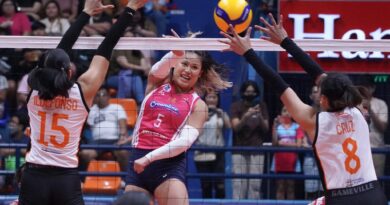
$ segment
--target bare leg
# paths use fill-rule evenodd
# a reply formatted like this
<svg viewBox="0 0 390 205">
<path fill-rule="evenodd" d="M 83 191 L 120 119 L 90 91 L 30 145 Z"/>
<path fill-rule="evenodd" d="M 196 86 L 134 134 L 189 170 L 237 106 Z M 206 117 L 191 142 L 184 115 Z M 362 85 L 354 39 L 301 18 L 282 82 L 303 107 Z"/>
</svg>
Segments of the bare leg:
<svg viewBox="0 0 390 205">
<path fill-rule="evenodd" d="M 168 179 L 168 180 L 164 182 L 156 188 L 154 195 L 157 200 L 159 205 L 188 205 L 189 203 L 187 190 L 185 184 L 177 179 Z"/>
</svg>

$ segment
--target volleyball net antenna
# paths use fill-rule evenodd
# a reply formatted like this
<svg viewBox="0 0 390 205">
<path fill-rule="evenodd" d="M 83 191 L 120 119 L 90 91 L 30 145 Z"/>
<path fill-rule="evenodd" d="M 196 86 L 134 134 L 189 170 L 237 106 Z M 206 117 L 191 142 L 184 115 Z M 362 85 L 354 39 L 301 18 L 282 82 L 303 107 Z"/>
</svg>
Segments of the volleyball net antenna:
<svg viewBox="0 0 390 205">
<path fill-rule="evenodd" d="M 117 50 L 192 50 L 215 51 L 220 51 L 226 48 L 228 46 L 217 41 L 222 38 L 161 38 L 123 37 L 119 42 L 115 48 Z M 329 40 L 317 39 L 298 39 L 294 41 L 305 51 L 347 51 L 356 52 L 360 51 L 367 52 L 390 52 L 390 40 L 347 40 L 333 39 Z M 28 48 L 51 49 L 56 47 L 62 37 L 32 36 L 0 36 L 0 48 Z M 96 49 L 103 39 L 103 37 L 80 37 L 72 49 Z M 253 49 L 259 51 L 285 51 L 280 46 L 261 39 L 251 39 Z"/>
</svg>

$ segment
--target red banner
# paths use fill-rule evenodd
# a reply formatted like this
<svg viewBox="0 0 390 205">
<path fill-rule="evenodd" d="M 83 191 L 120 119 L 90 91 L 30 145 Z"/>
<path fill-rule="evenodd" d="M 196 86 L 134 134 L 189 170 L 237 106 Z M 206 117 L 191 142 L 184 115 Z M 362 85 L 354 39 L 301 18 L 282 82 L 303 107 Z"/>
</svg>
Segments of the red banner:
<svg viewBox="0 0 390 205">
<path fill-rule="evenodd" d="M 300 39 L 357 39 L 362 40 L 369 39 L 373 39 L 377 40 L 390 38 L 390 1 L 380 0 L 312 0 L 280 0 L 280 12 L 283 16 L 284 26 L 291 38 Z M 390 73 L 390 53 L 378 52 L 337 52 L 330 51 L 326 52 L 308 52 L 326 71 L 332 71 L 354 73 Z M 302 72 L 301 67 L 290 57 L 288 57 L 286 52 L 280 52 L 279 61 L 279 72 Z"/>
</svg>

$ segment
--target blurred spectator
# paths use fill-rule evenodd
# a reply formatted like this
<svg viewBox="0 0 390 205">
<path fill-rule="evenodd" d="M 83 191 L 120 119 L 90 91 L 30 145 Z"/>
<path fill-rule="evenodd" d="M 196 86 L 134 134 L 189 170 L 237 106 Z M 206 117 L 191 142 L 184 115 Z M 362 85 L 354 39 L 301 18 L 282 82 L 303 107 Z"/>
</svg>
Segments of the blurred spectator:
<svg viewBox="0 0 390 205">
<path fill-rule="evenodd" d="M 31 27 L 30 22 L 26 14 L 22 13 L 23 12 L 18 12 L 16 2 L 13 0 L 2 0 L 0 3 L 0 28 L 5 29 L 8 34 L 11 35 L 29 35 L 31 31 Z"/>
<path fill-rule="evenodd" d="M 143 81 L 152 65 L 144 58 L 142 53 L 138 50 L 118 50 L 113 53 L 113 67 L 119 68 L 118 80 L 117 87 L 118 91 L 117 98 L 134 98 L 139 106 L 144 98 L 145 89 Z M 124 37 L 132 37 L 135 35 L 128 29 L 124 32 Z"/>
<path fill-rule="evenodd" d="M 67 30 L 70 26 L 68 19 L 62 18 L 62 15 L 59 3 L 58 2 L 53 0 L 46 3 L 44 7 L 45 14 L 45 18 L 40 21 L 44 24 L 45 24 L 46 28 L 46 33 L 51 36 L 62 36 Z"/>
<path fill-rule="evenodd" d="M 23 133 L 28 123 L 27 119 L 15 113 L 10 119 L 8 126 L 0 129 L 0 143 L 19 143 L 28 144 L 30 139 Z M 12 171 L 16 171 L 17 168 L 16 165 L 15 148 L 2 148 L 0 151 L 0 156 L 3 158 L 5 170 Z M 13 180 L 14 182 L 13 176 L 7 176 L 5 182 L 7 192 L 8 191 L 13 191 Z M 21 149 L 21 157 L 19 163 L 21 166 L 24 162 L 24 157 L 26 153 L 26 149 Z"/>
<path fill-rule="evenodd" d="M 96 15 L 91 18 L 89 24 L 85 25 L 83 29 L 83 33 L 84 31 L 87 36 L 105 36 L 105 35 L 108 31 L 110 28 L 112 24 L 112 17 L 109 16 L 106 12 L 102 12 L 102 13 Z"/>
<path fill-rule="evenodd" d="M 134 15 L 131 26 L 130 26 L 135 36 L 140 37 L 157 37 L 157 29 L 155 24 L 146 17 L 143 11 L 144 10 L 137 10 Z"/>
<path fill-rule="evenodd" d="M 321 196 L 322 196 L 322 186 L 320 180 L 310 179 L 306 179 L 305 181 L 304 179 L 305 193 L 305 199 L 313 200 Z M 316 161 L 312 152 L 308 152 L 310 153 L 305 153 L 303 165 L 303 173 L 306 175 L 314 176 L 318 176 L 319 175 L 318 168 Z M 320 109 L 320 103 L 319 105 L 320 98 L 320 94 L 319 87 L 315 85 L 315 86 L 312 87 L 311 91 L 310 98 L 312 101 L 312 107 L 314 107 L 319 113 Z M 311 148 L 313 143 L 305 133 L 305 135 L 302 145 L 305 147 Z"/>
<path fill-rule="evenodd" d="M 39 59 L 42 54 L 42 51 L 38 49 L 23 49 L 22 53 L 23 55 L 23 59 L 11 69 L 11 71 L 7 73 L 8 84 L 9 86 L 7 97 L 7 100 L 12 107 L 10 107 L 11 112 L 14 112 L 17 108 L 17 100 L 16 93 L 19 81 L 28 73 L 37 66 L 38 62 Z"/>
<path fill-rule="evenodd" d="M 257 25 L 260 23 L 259 20 L 260 17 L 267 17 L 268 13 L 272 12 L 272 11 L 276 10 L 275 6 L 276 6 L 275 0 L 248 0 L 249 5 L 253 12 L 253 16 L 251 25 Z"/>
<path fill-rule="evenodd" d="M 295 123 L 285 107 L 283 107 L 281 111 L 281 115 L 277 116 L 274 121 L 273 128 L 273 146 L 292 147 L 301 147 L 304 134 L 303 130 L 299 128 L 299 124 Z M 275 173 L 288 174 L 300 172 L 300 166 L 299 159 L 297 154 L 293 152 L 276 152 L 274 155 L 274 169 Z M 295 184 L 293 179 L 276 179 L 276 190 L 277 188 L 276 198 L 277 200 L 290 199 L 295 199 Z"/>
<path fill-rule="evenodd" d="M 367 101 L 368 99 L 368 114 L 367 121 L 369 126 L 370 136 L 370 142 L 372 148 L 383 147 L 385 146 L 384 134 L 387 128 L 388 122 L 388 107 L 385 101 L 381 99 L 374 97 L 373 95 L 375 91 L 376 87 L 374 80 L 372 76 L 365 76 L 360 85 L 366 88 L 368 92 Z M 373 154 L 373 160 L 377 176 L 383 176 L 385 167 L 386 155 L 382 154 Z"/>
<path fill-rule="evenodd" d="M 78 14 L 78 12 L 79 0 L 54 0 L 59 3 L 59 8 L 61 8 L 62 17 L 67 19 L 71 22 L 73 22 L 76 18 Z M 46 4 L 46 3 L 51 0 L 44 0 L 43 3 Z M 83 5 L 82 3 L 81 5 Z"/>
<path fill-rule="evenodd" d="M 148 193 L 139 191 L 130 191 L 126 192 L 117 198 L 118 199 L 114 201 L 113 205 L 130 205 L 128 204 L 135 205 L 152 205 L 154 204 L 153 199 Z"/>
<path fill-rule="evenodd" d="M 46 29 L 46 25 L 42 23 L 39 21 L 34 21 L 31 26 L 32 32 L 31 31 L 32 36 L 47 36 Z"/>
<path fill-rule="evenodd" d="M 219 107 L 219 96 L 215 91 L 211 90 L 206 93 L 204 98 L 208 108 L 208 112 L 209 116 L 207 121 L 204 124 L 204 129 L 203 133 L 199 136 L 196 142 L 196 145 L 202 146 L 221 147 L 225 146 L 224 136 L 223 134 L 225 129 L 231 128 L 229 116 Z M 195 151 L 194 159 L 197 167 L 197 171 L 201 173 L 224 173 L 225 161 L 224 156 L 224 152 L 209 152 Z M 224 180 L 219 178 L 217 179 L 205 178 L 201 178 L 202 190 L 203 198 L 214 198 L 212 193 L 215 193 L 215 198 L 225 198 Z"/>
<path fill-rule="evenodd" d="M 157 37 L 157 30 L 156 26 L 150 19 L 146 17 L 143 10 L 142 9 L 136 11 L 132 20 L 131 29 L 134 34 L 135 37 Z M 156 56 L 156 51 L 150 50 L 142 50 L 143 55 L 146 60 L 152 64 L 155 62 Z"/>
<path fill-rule="evenodd" d="M 7 99 L 8 85 L 7 79 L 2 75 L 0 75 L 0 129 L 5 128 L 8 122 L 9 118 L 9 111 L 6 100 Z"/>
<path fill-rule="evenodd" d="M 167 32 L 167 26 L 168 22 L 167 15 L 168 9 L 167 4 L 171 1 L 169 0 L 150 0 L 149 2 L 145 4 L 145 14 L 153 21 L 157 28 L 157 35 L 160 37 Z"/>
<path fill-rule="evenodd" d="M 40 20 L 39 15 L 38 15 L 42 7 L 42 3 L 41 0 L 16 0 L 16 1 L 18 4 L 19 8 L 18 10 L 25 13 L 29 16 L 34 20 Z"/>
<path fill-rule="evenodd" d="M 110 96 L 108 95 L 108 91 L 106 87 L 102 87 L 97 93 L 95 101 L 95 104 L 91 107 L 87 121 L 87 123 L 91 129 L 92 133 L 92 141 L 88 144 L 105 145 L 115 145 L 113 144 L 121 145 L 125 144 L 131 141 L 128 135 L 126 120 L 127 119 L 126 114 L 124 110 L 120 105 L 116 104 L 110 104 L 109 102 Z M 121 167 L 121 171 L 126 171 L 128 162 L 128 150 L 115 150 L 113 152 L 115 156 Z M 98 157 L 98 156 L 104 152 L 99 153 L 95 150 L 89 149 L 83 149 L 81 152 L 81 157 L 87 162 Z"/>
<path fill-rule="evenodd" d="M 265 102 L 260 102 L 256 100 L 260 95 L 260 91 L 255 81 L 246 81 L 241 86 L 240 91 L 242 100 L 239 101 L 232 104 L 231 109 L 231 117 L 233 132 L 234 130 L 233 146 L 262 146 L 262 144 L 266 138 L 269 124 L 268 119 L 268 114 Z M 249 152 L 233 152 L 233 174 L 262 174 L 264 167 L 264 155 L 256 152 L 253 153 Z M 261 179 L 233 179 L 233 199 L 260 199 L 261 191 Z"/>
</svg>

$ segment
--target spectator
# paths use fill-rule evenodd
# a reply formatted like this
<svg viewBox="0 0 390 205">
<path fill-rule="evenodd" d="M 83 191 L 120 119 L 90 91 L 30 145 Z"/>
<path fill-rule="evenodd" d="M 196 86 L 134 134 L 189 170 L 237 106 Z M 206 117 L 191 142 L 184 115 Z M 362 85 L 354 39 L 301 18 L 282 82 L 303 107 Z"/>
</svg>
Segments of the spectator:
<svg viewBox="0 0 390 205">
<path fill-rule="evenodd" d="M 133 20 L 132 18 L 132 22 L 133 22 L 131 26 L 132 30 L 135 34 L 135 36 L 140 37 L 157 37 L 157 29 L 155 24 L 146 17 L 143 11 L 144 10 L 138 10 L 135 14 Z"/>
<path fill-rule="evenodd" d="M 222 147 L 225 145 L 223 131 L 231 127 L 230 122 L 229 116 L 222 109 L 218 107 L 219 103 L 219 95 L 213 90 L 211 90 L 206 92 L 204 99 L 208 107 L 208 120 L 204 124 L 204 131 L 198 138 L 195 144 L 201 146 Z M 225 161 L 223 152 L 209 152 L 195 151 L 195 161 L 198 172 L 202 173 L 224 173 Z M 222 179 L 201 178 L 202 192 L 203 198 L 214 198 L 212 193 L 215 193 L 216 198 L 225 198 L 224 180 Z"/>
<path fill-rule="evenodd" d="M 157 37 L 157 30 L 156 26 L 149 18 L 145 16 L 144 11 L 145 10 L 140 10 L 135 13 L 133 20 L 133 22 L 131 25 L 132 32 L 133 32 L 135 37 Z M 141 51 L 146 61 L 147 62 L 151 64 L 155 62 L 156 56 L 156 51 L 150 50 L 143 50 Z"/>
<path fill-rule="evenodd" d="M 101 87 L 97 94 L 95 100 L 95 104 L 91 108 L 88 116 L 87 123 L 91 129 L 92 133 L 92 142 L 89 144 L 94 144 L 115 145 L 113 144 L 122 145 L 132 140 L 128 138 L 127 128 L 126 121 L 126 113 L 120 105 L 116 104 L 110 104 L 109 101 L 110 97 L 109 97 L 107 88 Z M 128 150 L 115 150 L 113 152 L 120 165 L 122 171 L 126 171 L 128 162 Z M 81 153 L 82 158 L 87 162 L 98 157 L 100 153 L 95 150 L 89 149 L 83 149 Z"/>
<path fill-rule="evenodd" d="M 19 7 L 18 10 L 25 13 L 33 19 L 31 20 L 40 20 L 39 15 L 38 15 L 42 7 L 42 3 L 41 0 L 16 0 L 17 3 Z"/>
<path fill-rule="evenodd" d="M 30 139 L 23 133 L 29 121 L 21 115 L 15 114 L 10 119 L 8 125 L 4 128 L 0 129 L 0 143 L 19 143 L 28 144 Z M 15 148 L 2 148 L 0 151 L 0 156 L 4 159 L 5 165 L 5 169 L 9 171 L 14 171 L 17 169 L 16 165 Z M 6 190 L 11 191 L 13 190 L 13 180 L 14 180 L 13 176 L 7 176 L 5 182 Z M 21 150 L 22 154 L 19 163 L 21 166 L 24 162 L 24 157 L 26 153 L 26 149 Z"/>
<path fill-rule="evenodd" d="M 368 90 L 368 94 L 367 98 L 368 102 L 368 117 L 367 122 L 369 126 L 370 136 L 370 142 L 372 148 L 383 147 L 385 146 L 384 134 L 387 128 L 388 122 L 388 107 L 385 101 L 382 100 L 373 96 L 376 88 L 376 86 L 372 76 L 364 76 L 363 82 L 360 84 Z M 372 154 L 375 169 L 377 176 L 383 176 L 385 167 L 386 155 L 382 154 Z"/>
<path fill-rule="evenodd" d="M 85 25 L 83 29 L 83 33 L 84 31 L 87 36 L 105 36 L 105 35 L 108 31 L 110 28 L 112 24 L 112 19 L 106 12 L 102 12 L 102 13 L 96 15 L 91 18 L 89 24 Z"/>
<path fill-rule="evenodd" d="M 305 199 L 313 200 L 321 196 L 322 196 L 322 186 L 320 180 L 310 179 L 306 179 L 305 181 L 304 179 L 305 193 Z M 318 176 L 319 175 L 318 168 L 316 161 L 312 152 L 308 152 L 310 153 L 305 153 L 303 165 L 303 173 L 306 175 L 314 176 L 314 175 Z M 319 113 L 320 109 L 320 91 L 318 86 L 314 85 L 311 90 L 310 98 L 312 101 L 312 107 L 316 109 Z M 306 132 L 302 143 L 303 148 L 304 147 L 311 148 L 313 143 L 308 136 Z"/>
<path fill-rule="evenodd" d="M 255 81 L 245 81 L 240 89 L 242 100 L 232 104 L 231 109 L 231 117 L 233 132 L 234 130 L 233 146 L 262 146 L 267 134 L 269 125 L 267 108 L 265 103 L 256 100 L 260 95 L 260 91 Z M 244 153 L 235 152 L 233 155 L 233 174 L 262 174 L 264 167 L 264 154 L 258 153 L 242 152 Z M 260 199 L 261 189 L 261 179 L 233 179 L 233 199 Z"/>
<path fill-rule="evenodd" d="M 9 119 L 9 111 L 6 100 L 7 99 L 8 85 L 7 79 L 2 75 L 0 75 L 0 129 L 1 129 L 5 128 Z"/>
<path fill-rule="evenodd" d="M 294 122 L 291 116 L 284 106 L 281 111 L 281 115 L 275 118 L 273 126 L 273 146 L 292 147 L 301 147 L 304 134 L 302 130 L 300 129 L 298 124 Z M 300 167 L 299 159 L 297 154 L 293 152 L 276 152 L 274 155 L 274 169 L 275 173 L 287 174 L 296 173 Z M 277 179 L 276 182 L 276 187 L 277 191 L 276 195 L 276 199 L 280 200 L 287 199 L 291 200 L 295 199 L 295 190 L 294 188 L 295 184 L 293 179 Z"/>
<path fill-rule="evenodd" d="M 167 32 L 167 26 L 168 22 L 167 15 L 168 9 L 167 4 L 171 1 L 169 0 L 152 0 L 146 4 L 145 5 L 145 12 L 147 16 L 151 18 L 151 19 L 155 24 L 157 28 L 157 36 L 161 36 Z"/>
<path fill-rule="evenodd" d="M 31 31 L 31 27 L 30 22 L 28 18 L 25 13 L 19 12 L 18 13 L 16 1 L 12 0 L 2 0 L 0 4 L 0 28 L 5 29 L 9 35 L 29 35 Z"/>
<path fill-rule="evenodd" d="M 144 86 L 143 78 L 145 78 L 151 66 L 150 62 L 147 61 L 143 56 L 142 52 L 138 50 L 120 50 L 114 52 L 113 57 L 113 67 L 119 67 L 118 82 L 118 98 L 134 98 L 139 106 L 144 98 L 145 89 Z M 124 37 L 133 37 L 134 35 L 129 28 L 125 32 Z"/>
<path fill-rule="evenodd" d="M 68 19 L 62 18 L 62 15 L 59 3 L 53 0 L 48 2 L 44 5 L 45 18 L 40 21 L 44 24 L 45 24 L 46 28 L 46 33 L 51 36 L 61 36 L 67 31 L 70 26 Z"/>
<path fill-rule="evenodd" d="M 36 21 L 32 22 L 31 26 L 32 32 L 32 36 L 47 36 L 46 29 L 46 25 L 42 23 L 39 21 Z"/>
<path fill-rule="evenodd" d="M 80 0 L 56 0 L 56 2 L 58 2 L 60 6 L 59 6 L 61 9 L 62 17 L 67 19 L 71 22 L 73 22 L 76 18 L 78 14 L 78 6 L 79 4 L 82 5 L 79 1 Z"/>
<path fill-rule="evenodd" d="M 10 72 L 7 73 L 8 84 L 9 86 L 8 91 L 7 100 L 9 103 L 11 112 L 15 111 L 18 107 L 16 93 L 19 81 L 28 73 L 36 67 L 39 59 L 42 54 L 42 51 L 38 49 L 22 49 L 23 59 L 16 65 L 12 68 Z"/>
</svg>

